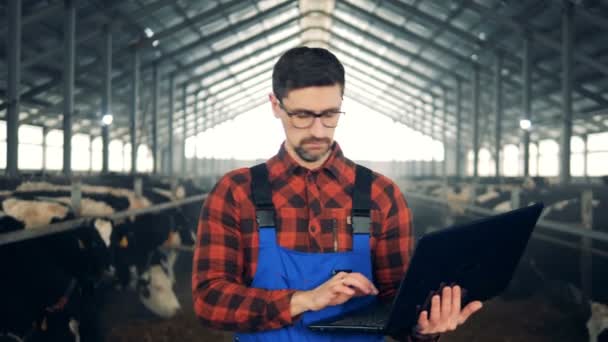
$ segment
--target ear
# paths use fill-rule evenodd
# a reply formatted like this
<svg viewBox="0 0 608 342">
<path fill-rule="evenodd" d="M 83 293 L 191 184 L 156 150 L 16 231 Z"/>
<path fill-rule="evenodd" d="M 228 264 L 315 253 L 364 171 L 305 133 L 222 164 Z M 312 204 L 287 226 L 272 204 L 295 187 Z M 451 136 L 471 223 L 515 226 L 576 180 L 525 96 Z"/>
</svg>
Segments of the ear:
<svg viewBox="0 0 608 342">
<path fill-rule="evenodd" d="M 99 235 L 104 242 L 107 248 L 110 244 L 110 238 L 112 233 L 113 227 L 111 221 L 103 219 L 98 218 L 93 221 L 94 228 L 98 231 Z"/>
<path fill-rule="evenodd" d="M 274 93 L 272 93 L 272 92 L 268 94 L 269 100 L 270 101 L 272 110 L 275 117 L 276 118 L 280 118 L 280 115 L 281 109 L 279 105 L 279 101 L 276 97 Z"/>
</svg>

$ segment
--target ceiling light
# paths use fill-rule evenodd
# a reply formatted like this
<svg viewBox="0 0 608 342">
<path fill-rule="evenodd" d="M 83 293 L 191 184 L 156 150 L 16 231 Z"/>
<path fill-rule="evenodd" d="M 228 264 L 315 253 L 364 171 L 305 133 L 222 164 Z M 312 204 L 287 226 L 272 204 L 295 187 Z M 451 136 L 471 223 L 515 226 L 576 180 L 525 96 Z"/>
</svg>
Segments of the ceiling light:
<svg viewBox="0 0 608 342">
<path fill-rule="evenodd" d="M 147 38 L 151 38 L 154 34 L 154 33 L 151 28 L 146 27 L 148 28 L 145 28 L 144 32 Z"/>
<path fill-rule="evenodd" d="M 526 131 L 530 130 L 531 126 L 531 121 L 527 119 L 521 119 L 519 123 L 521 129 Z"/>
<path fill-rule="evenodd" d="M 111 114 L 105 114 L 104 116 L 103 114 L 102 121 L 103 125 L 108 126 L 112 124 L 113 120 L 113 115 Z"/>
<path fill-rule="evenodd" d="M 153 48 L 154 47 L 157 47 L 159 43 L 159 41 L 158 40 L 154 40 L 152 43 Z"/>
</svg>

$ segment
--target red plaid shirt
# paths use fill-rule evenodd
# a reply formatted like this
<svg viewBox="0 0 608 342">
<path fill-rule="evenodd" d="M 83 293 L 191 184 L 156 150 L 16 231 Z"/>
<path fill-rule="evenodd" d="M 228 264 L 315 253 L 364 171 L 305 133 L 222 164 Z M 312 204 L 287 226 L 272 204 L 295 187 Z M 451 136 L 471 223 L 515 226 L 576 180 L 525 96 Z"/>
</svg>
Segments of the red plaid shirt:
<svg viewBox="0 0 608 342">
<path fill-rule="evenodd" d="M 247 167 L 230 172 L 221 178 L 207 198 L 203 206 L 198 226 L 197 243 L 194 255 L 192 284 L 195 312 L 201 321 L 212 327 L 232 331 L 258 331 L 279 328 L 294 323 L 290 313 L 290 299 L 295 290 L 267 290 L 249 287 L 256 272 L 258 249 L 258 235 L 255 228 L 255 208 L 250 197 L 251 174 Z M 277 214 L 277 237 L 279 245 L 294 250 L 319 253 L 352 250 L 352 236 L 348 229 L 347 222 L 352 205 L 351 194 L 355 178 L 355 164 L 344 156 L 336 142 L 329 157 L 321 167 L 315 170 L 309 170 L 298 165 L 282 146 L 278 154 L 267 161 L 270 181 L 273 193 L 272 198 Z M 372 206 L 371 210 L 372 232 L 370 241 L 376 285 L 382 299 L 394 296 L 401 277 L 408 266 L 413 245 L 410 211 L 398 187 L 386 177 L 374 172 L 371 193 Z"/>
</svg>

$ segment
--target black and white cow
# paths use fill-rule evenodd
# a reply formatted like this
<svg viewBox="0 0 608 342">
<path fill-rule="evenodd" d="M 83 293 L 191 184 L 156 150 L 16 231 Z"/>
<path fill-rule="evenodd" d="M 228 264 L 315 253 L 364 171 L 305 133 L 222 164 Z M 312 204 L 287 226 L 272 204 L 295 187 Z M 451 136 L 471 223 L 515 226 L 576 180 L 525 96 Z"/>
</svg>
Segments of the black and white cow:
<svg viewBox="0 0 608 342">
<path fill-rule="evenodd" d="M 33 341 L 80 341 L 78 340 L 102 341 L 103 337 L 99 326 L 95 288 L 102 273 L 109 265 L 109 252 L 108 245 L 112 226 L 100 219 L 92 219 L 73 230 L 0 246 L 0 260 L 3 260 L 3 271 L 7 276 L 3 279 L 2 304 L 0 308 L 0 335 L 11 336 Z M 2 206 L 5 211 L 0 226 L 1 234 L 24 229 L 38 229 L 42 225 L 69 220 L 74 217 L 68 206 L 59 203 L 9 197 L 2 200 Z M 19 219 L 28 214 L 35 214 L 36 218 L 25 222 Z"/>
<path fill-rule="evenodd" d="M 53 252 L 41 241 L 31 240 L 24 243 L 18 243 L 0 248 L 0 256 L 12 260 L 2 268 L 7 277 L 3 277 L 2 286 L 2 305 L 0 309 L 0 335 L 13 336 L 17 341 L 24 340 L 57 341 L 79 341 L 82 331 L 79 327 L 82 318 L 78 310 L 81 300 L 75 279 L 53 257 Z"/>
<path fill-rule="evenodd" d="M 183 230 L 181 235 L 183 244 L 193 246 L 196 240 L 196 236 L 199 218 L 203 201 L 196 201 L 184 205 L 180 208 L 186 222 L 184 222 L 186 229 Z M 181 186 L 183 187 L 184 197 L 198 196 L 209 192 L 210 189 L 204 189 L 196 185 L 190 180 L 181 181 Z"/>
<path fill-rule="evenodd" d="M 158 248 L 163 243 L 149 239 L 146 231 L 141 229 L 130 229 L 124 225 L 118 225 L 112 238 L 114 257 L 114 265 L 116 269 L 118 278 L 122 280 L 122 285 L 127 279 L 130 288 L 137 289 L 140 300 L 150 311 L 163 318 L 171 318 L 182 308 L 173 289 L 175 278 L 173 274 L 173 267 L 177 255 L 175 251 L 163 251 Z"/>
<path fill-rule="evenodd" d="M 147 175 L 131 175 L 112 174 L 102 177 L 93 177 L 82 179 L 86 184 L 128 188 L 134 188 L 135 179 L 140 178 L 142 182 L 143 197 L 144 197 L 154 204 L 164 203 L 168 201 L 179 200 L 189 197 L 203 194 L 208 190 L 195 185 L 192 180 L 180 180 L 174 184 L 167 180 L 153 178 Z M 174 221 L 172 224 L 173 230 L 179 233 L 181 241 L 183 245 L 193 245 L 196 235 L 196 229 L 202 205 L 202 201 L 183 205 L 177 208 L 163 211 L 162 214 L 169 217 Z"/>
<path fill-rule="evenodd" d="M 139 298 L 146 308 L 163 318 L 172 318 L 181 308 L 179 301 L 173 290 L 175 283 L 175 276 L 173 271 L 177 255 L 175 251 L 164 252 L 157 249 L 151 258 L 151 264 L 139 278 L 138 282 Z"/>
<path fill-rule="evenodd" d="M 133 289 L 137 289 L 142 302 L 149 310 L 162 317 L 171 317 L 181 308 L 172 287 L 165 284 L 173 284 L 172 275 L 168 273 L 169 268 L 160 268 L 160 259 L 154 256 L 160 246 L 175 246 L 180 244 L 171 227 L 174 221 L 170 216 L 162 212 L 141 215 L 124 220 L 114 222 L 115 226 L 110 236 L 113 266 L 117 277 L 122 288 L 128 285 Z M 81 216 L 106 216 L 118 212 L 149 207 L 153 202 L 144 196 L 137 196 L 134 191 L 127 188 L 82 184 L 81 189 L 82 193 Z M 22 194 L 27 193 L 34 197 L 41 198 L 55 198 L 59 201 L 66 202 L 70 201 L 69 195 L 70 185 L 54 184 L 42 182 L 28 182 L 19 186 L 16 191 Z M 157 270 L 168 270 L 161 273 Z"/>
<path fill-rule="evenodd" d="M 589 342 L 608 342 L 608 305 L 600 303 L 595 302 L 591 302 L 591 316 L 587 322 L 587 328 L 589 335 Z"/>
</svg>

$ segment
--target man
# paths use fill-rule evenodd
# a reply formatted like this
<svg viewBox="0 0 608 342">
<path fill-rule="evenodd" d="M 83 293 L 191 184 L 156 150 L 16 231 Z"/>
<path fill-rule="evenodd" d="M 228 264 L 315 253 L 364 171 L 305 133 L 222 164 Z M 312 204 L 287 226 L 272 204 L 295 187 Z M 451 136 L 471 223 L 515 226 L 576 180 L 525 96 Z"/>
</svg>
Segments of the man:
<svg viewBox="0 0 608 342">
<path fill-rule="evenodd" d="M 343 66 L 334 55 L 324 49 L 302 47 L 289 50 L 278 60 L 273 71 L 273 91 L 269 98 L 275 117 L 281 120 L 286 138 L 277 155 L 257 167 L 240 169 L 227 173 L 212 190 L 204 204 L 199 222 L 193 269 L 193 293 L 195 312 L 203 323 L 218 329 L 236 331 L 239 341 L 337 341 L 379 341 L 383 336 L 363 335 L 340 336 L 314 332 L 306 328 L 306 323 L 369 303 L 375 297 L 388 300 L 395 295 L 398 284 L 409 263 L 413 244 L 410 213 L 398 187 L 387 178 L 357 165 L 345 157 L 333 138 L 340 116 L 345 83 Z M 421 311 L 416 329 L 410 335 L 396 338 L 413 340 L 436 340 L 439 333 L 453 330 L 481 307 L 481 302 L 473 302 L 461 309 L 459 287 L 444 287 L 440 295 L 433 296 L 430 312 Z M 367 226 L 355 220 L 360 213 L 368 217 Z M 366 197 L 368 201 L 367 208 L 354 208 Z"/>
</svg>

